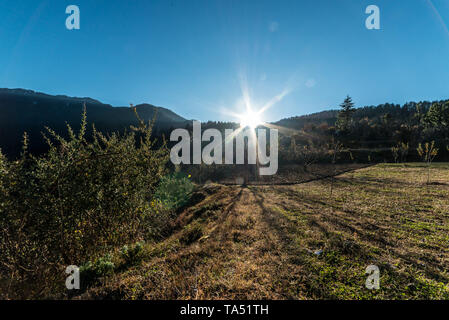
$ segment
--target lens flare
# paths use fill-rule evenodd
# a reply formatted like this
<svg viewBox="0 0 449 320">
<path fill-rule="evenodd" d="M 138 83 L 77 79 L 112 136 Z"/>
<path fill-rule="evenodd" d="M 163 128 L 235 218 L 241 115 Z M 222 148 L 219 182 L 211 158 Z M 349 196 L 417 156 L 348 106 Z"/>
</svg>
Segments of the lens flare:
<svg viewBox="0 0 449 320">
<path fill-rule="evenodd" d="M 259 113 L 255 112 L 251 111 L 253 110 L 248 110 L 246 114 L 239 115 L 240 125 L 242 128 L 248 127 L 253 129 L 262 124 L 262 122 L 260 118 Z"/>
</svg>

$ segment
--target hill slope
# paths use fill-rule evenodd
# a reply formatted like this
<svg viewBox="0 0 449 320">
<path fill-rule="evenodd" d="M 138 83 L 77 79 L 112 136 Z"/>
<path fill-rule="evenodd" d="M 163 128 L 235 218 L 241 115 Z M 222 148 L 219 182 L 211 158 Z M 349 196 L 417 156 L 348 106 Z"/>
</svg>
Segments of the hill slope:
<svg viewBox="0 0 449 320">
<path fill-rule="evenodd" d="M 43 148 L 41 134 L 45 126 L 50 127 L 59 133 L 64 133 L 66 129 L 66 122 L 76 130 L 79 126 L 83 105 L 86 104 L 88 123 L 93 123 L 101 131 L 105 132 L 120 131 L 132 124 L 138 124 L 132 108 L 126 107 L 114 107 L 90 98 L 83 98 L 69 97 L 60 95 L 54 96 L 23 89 L 0 89 L 0 147 L 7 155 L 16 155 L 20 149 L 23 132 L 29 133 L 32 150 L 39 152 Z M 156 128 L 161 129 L 182 124 L 187 120 L 168 109 L 147 104 L 139 104 L 136 108 L 141 118 L 146 121 L 151 120 L 157 111 Z"/>
<path fill-rule="evenodd" d="M 356 108 L 353 117 L 355 121 L 365 118 L 367 118 L 371 120 L 380 122 L 385 115 L 388 115 L 392 121 L 397 121 L 405 124 L 407 121 L 411 121 L 417 110 L 417 104 L 421 108 L 420 112 L 424 114 L 433 103 L 447 103 L 449 100 L 439 100 L 435 101 L 408 102 L 403 105 L 387 103 L 374 106 L 367 106 Z M 301 129 L 307 124 L 319 125 L 324 122 L 330 125 L 334 125 L 337 119 L 339 110 L 327 110 L 311 114 L 281 119 L 273 124 L 288 128 Z"/>
</svg>

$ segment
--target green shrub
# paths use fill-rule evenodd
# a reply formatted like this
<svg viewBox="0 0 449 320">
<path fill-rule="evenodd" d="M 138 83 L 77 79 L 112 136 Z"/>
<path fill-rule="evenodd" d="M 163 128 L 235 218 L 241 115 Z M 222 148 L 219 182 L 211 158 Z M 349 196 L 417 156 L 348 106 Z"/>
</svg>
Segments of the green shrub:
<svg viewBox="0 0 449 320">
<path fill-rule="evenodd" d="M 122 134 L 115 133 L 104 135 L 93 128 L 92 137 L 88 141 L 85 136 L 87 123 L 85 110 L 78 135 L 68 126 L 69 139 L 64 139 L 48 127 L 44 137 L 49 147 L 48 153 L 38 157 L 28 154 L 28 140 L 25 133 L 22 156 L 17 161 L 7 161 L 0 153 L 0 286 L 6 285 L 11 288 L 15 282 L 19 287 L 29 282 L 36 284 L 25 296 L 29 297 L 38 292 L 41 297 L 44 293 L 40 285 L 50 290 L 47 283 L 60 280 L 62 272 L 66 266 L 97 258 L 125 243 L 131 243 L 148 236 L 156 236 L 169 225 L 167 220 L 172 217 L 171 212 L 160 205 L 151 205 L 155 190 L 165 173 L 169 154 L 166 146 L 156 149 L 151 138 L 152 123 L 146 124 L 138 118 L 140 125 Z M 23 292 L 23 290 L 10 290 L 0 288 L 4 292 Z"/>
<path fill-rule="evenodd" d="M 79 270 L 80 270 L 80 280 L 83 287 L 85 287 L 95 282 L 99 278 L 112 275 L 114 271 L 115 265 L 111 260 L 112 258 L 110 254 L 105 254 L 104 256 L 99 258 L 93 263 L 89 261 L 81 266 Z"/>
<path fill-rule="evenodd" d="M 182 206 L 187 203 L 191 196 L 194 186 L 189 177 L 183 173 L 179 172 L 175 172 L 174 174 L 166 176 L 162 178 L 157 190 L 155 194 L 155 198 L 161 201 L 167 208 L 176 209 Z"/>
<path fill-rule="evenodd" d="M 144 247 L 145 242 L 143 241 L 139 241 L 141 242 L 137 242 L 134 246 L 129 247 L 126 245 L 122 247 L 121 252 L 121 256 L 124 260 L 126 265 L 134 265 L 139 263 L 143 259 Z"/>
</svg>

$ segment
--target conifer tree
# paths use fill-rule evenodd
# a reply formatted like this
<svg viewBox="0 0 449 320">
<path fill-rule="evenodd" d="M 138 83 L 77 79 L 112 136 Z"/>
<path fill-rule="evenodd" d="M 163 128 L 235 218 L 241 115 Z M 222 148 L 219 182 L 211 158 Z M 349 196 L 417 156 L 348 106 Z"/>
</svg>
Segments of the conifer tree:
<svg viewBox="0 0 449 320">
<path fill-rule="evenodd" d="M 340 131 L 347 132 L 349 129 L 352 120 L 352 116 L 355 111 L 354 104 L 351 97 L 348 95 L 345 99 L 343 103 L 340 105 L 341 109 L 338 114 L 337 123 L 337 127 Z"/>
</svg>

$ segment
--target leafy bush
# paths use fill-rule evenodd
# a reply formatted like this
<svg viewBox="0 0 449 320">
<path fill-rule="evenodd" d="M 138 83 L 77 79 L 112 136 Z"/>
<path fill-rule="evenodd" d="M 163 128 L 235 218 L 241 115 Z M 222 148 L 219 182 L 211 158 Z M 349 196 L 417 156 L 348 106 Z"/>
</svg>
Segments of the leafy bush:
<svg viewBox="0 0 449 320">
<path fill-rule="evenodd" d="M 68 126 L 69 139 L 64 139 L 48 128 L 44 138 L 50 148 L 47 154 L 37 157 L 28 153 L 28 139 L 25 133 L 22 156 L 18 160 L 9 162 L 0 154 L 0 285 L 11 286 L 18 285 L 20 290 L 0 290 L 20 293 L 27 297 L 42 290 L 39 286 L 49 289 L 49 282 L 59 281 L 66 265 L 79 265 L 83 262 L 100 256 L 123 243 L 131 243 L 148 236 L 155 236 L 167 226 L 171 213 L 160 205 L 151 205 L 155 190 L 161 179 L 166 173 L 166 164 L 168 160 L 168 151 L 165 146 L 155 150 L 151 135 L 152 123 L 146 124 L 139 118 L 139 125 L 122 134 L 114 133 L 105 136 L 93 127 L 92 138 L 88 141 L 85 136 L 87 123 L 85 110 L 78 135 Z M 23 289 L 24 283 L 33 283 L 28 293 Z"/>
<path fill-rule="evenodd" d="M 180 172 L 175 172 L 174 174 L 163 177 L 155 194 L 155 198 L 159 200 L 168 208 L 175 209 L 180 207 L 184 205 L 190 198 L 192 192 L 194 188 L 194 186 L 189 177 L 184 174 Z"/>
<path fill-rule="evenodd" d="M 110 254 L 106 254 L 98 259 L 93 263 L 89 261 L 81 266 L 79 270 L 80 270 L 80 281 L 83 287 L 85 287 L 101 277 L 112 275 L 114 271 L 115 265 L 111 260 L 112 258 Z"/>
<path fill-rule="evenodd" d="M 393 156 L 395 162 L 398 163 L 399 161 L 401 162 L 405 162 L 406 159 L 408 154 L 409 149 L 409 145 L 410 144 L 401 142 L 397 144 L 398 145 L 392 147 L 391 149 Z"/>
</svg>

